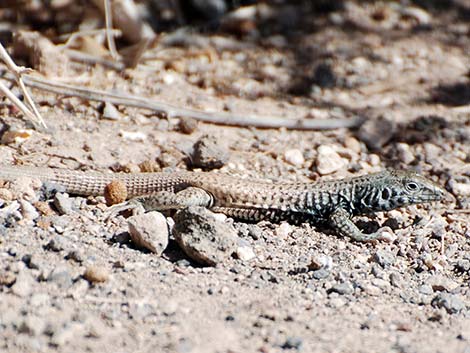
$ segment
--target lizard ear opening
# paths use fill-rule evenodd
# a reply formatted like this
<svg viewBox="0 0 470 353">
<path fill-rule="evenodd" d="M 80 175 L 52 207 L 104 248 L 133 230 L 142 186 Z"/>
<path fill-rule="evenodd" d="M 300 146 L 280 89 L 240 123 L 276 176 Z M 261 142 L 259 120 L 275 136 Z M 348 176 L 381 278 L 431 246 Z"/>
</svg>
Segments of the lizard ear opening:
<svg viewBox="0 0 470 353">
<path fill-rule="evenodd" d="M 382 199 L 387 200 L 390 198 L 390 191 L 386 188 L 385 187 L 382 191 L 381 196 Z"/>
</svg>

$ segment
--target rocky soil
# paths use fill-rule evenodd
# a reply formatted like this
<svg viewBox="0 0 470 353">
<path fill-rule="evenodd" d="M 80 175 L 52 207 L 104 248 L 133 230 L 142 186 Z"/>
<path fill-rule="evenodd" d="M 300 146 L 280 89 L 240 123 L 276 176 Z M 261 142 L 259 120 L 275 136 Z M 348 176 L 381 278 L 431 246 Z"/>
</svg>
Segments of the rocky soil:
<svg viewBox="0 0 470 353">
<path fill-rule="evenodd" d="M 200 170 L 277 181 L 311 181 L 348 177 L 390 168 L 416 170 L 444 187 L 450 193 L 443 203 L 413 206 L 357 221 L 368 233 L 386 225 L 392 229 L 391 241 L 364 245 L 339 236 L 328 229 L 272 223 L 246 224 L 195 207 L 164 215 L 155 212 L 136 216 L 122 213 L 107 220 L 108 208 L 104 197 L 82 197 L 66 194 L 32 178 L 0 183 L 0 351 L 9 352 L 424 352 L 470 352 L 470 6 L 462 0 L 424 8 L 405 3 L 345 1 L 341 7 L 320 11 L 301 1 L 293 5 L 282 1 L 275 6 L 263 4 L 275 13 L 242 21 L 226 20 L 217 31 L 192 30 L 183 35 L 175 29 L 165 33 L 155 46 L 148 49 L 138 66 L 121 71 L 80 62 L 67 62 L 65 71 L 56 71 L 61 60 L 46 59 L 56 65 L 33 67 L 52 80 L 112 92 L 126 92 L 194 110 L 295 119 L 364 118 L 364 123 L 356 129 L 340 128 L 324 131 L 269 129 L 208 124 L 183 117 L 31 90 L 49 129 L 36 131 L 6 99 L 0 107 L 0 164 L 20 163 L 72 169 L 110 171 L 149 171 Z M 26 66 L 28 54 L 13 57 Z"/>
</svg>

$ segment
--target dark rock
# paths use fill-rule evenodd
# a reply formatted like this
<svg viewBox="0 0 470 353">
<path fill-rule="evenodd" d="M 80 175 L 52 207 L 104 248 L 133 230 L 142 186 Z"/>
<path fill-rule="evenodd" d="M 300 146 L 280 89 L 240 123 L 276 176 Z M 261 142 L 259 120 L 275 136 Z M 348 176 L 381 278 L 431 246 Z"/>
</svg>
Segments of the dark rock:
<svg viewBox="0 0 470 353">
<path fill-rule="evenodd" d="M 192 164 L 197 167 L 207 170 L 221 168 L 228 160 L 229 155 L 228 151 L 224 145 L 214 137 L 212 136 L 205 135 L 195 143 L 192 155 Z"/>
<path fill-rule="evenodd" d="M 389 251 L 385 250 L 377 250 L 375 254 L 373 256 L 373 260 L 377 263 L 384 268 L 394 264 L 396 260 L 396 258 L 394 254 Z"/>
<path fill-rule="evenodd" d="M 454 314 L 458 313 L 466 308 L 465 303 L 457 295 L 441 292 L 432 299 L 431 306 L 439 308 L 444 308 L 450 314 Z"/>
<path fill-rule="evenodd" d="M 377 118 L 371 118 L 365 121 L 357 133 L 357 138 L 365 143 L 370 150 L 378 150 L 388 143 L 393 137 L 396 129 L 396 125 L 393 121 L 383 117 Z"/>
<path fill-rule="evenodd" d="M 186 254 L 195 261 L 203 265 L 213 266 L 225 260 L 229 257 L 236 251 L 238 238 L 235 228 L 231 225 L 217 220 L 211 212 L 204 208 L 200 207 L 191 207 L 178 211 L 175 216 L 175 225 L 173 231 L 175 239 Z"/>
</svg>

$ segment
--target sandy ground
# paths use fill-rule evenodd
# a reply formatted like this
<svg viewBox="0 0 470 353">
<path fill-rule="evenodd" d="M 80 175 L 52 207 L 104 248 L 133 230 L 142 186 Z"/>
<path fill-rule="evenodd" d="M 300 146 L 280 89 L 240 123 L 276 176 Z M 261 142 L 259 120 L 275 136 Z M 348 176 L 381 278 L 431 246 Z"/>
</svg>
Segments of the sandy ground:
<svg viewBox="0 0 470 353">
<path fill-rule="evenodd" d="M 405 208 L 362 221 L 366 227 L 391 226 L 396 239 L 391 243 L 361 244 L 307 225 L 244 224 L 227 219 L 256 256 L 248 261 L 229 257 L 212 267 L 195 264 L 172 239 L 161 257 L 141 249 L 129 240 L 126 220 L 122 215 L 108 222 L 103 221 L 104 199 L 71 196 L 71 212 L 39 212 L 31 194 L 15 217 L 4 218 L 0 227 L 0 350 L 6 352 L 253 352 L 470 352 L 470 80 L 470 41 L 469 8 L 455 7 L 406 12 L 389 5 L 361 5 L 326 14 L 302 13 L 302 7 L 286 7 L 284 17 L 259 26 L 259 33 L 238 37 L 228 33 L 192 33 L 191 45 L 170 44 L 150 49 L 143 64 L 123 72 L 75 63 L 59 78 L 64 82 L 112 91 L 127 92 L 192 109 L 289 118 L 321 119 L 359 115 L 367 120 L 359 130 L 339 129 L 321 132 L 233 127 L 197 123 L 189 134 L 182 131 L 180 116 L 163 117 L 150 112 L 118 105 L 114 119 L 105 118 L 102 103 L 32 91 L 49 128 L 23 141 L 0 144 L 0 163 L 7 164 L 19 159 L 26 164 L 89 170 L 136 170 L 143 161 L 158 169 L 195 170 L 188 156 L 196 142 L 208 134 L 229 154 L 218 172 L 273 180 L 304 181 L 347 177 L 389 168 L 416 170 L 443 186 L 453 195 L 446 202 Z M 16 117 L 9 103 L 2 103 L 0 117 L 4 131 L 31 127 Z M 329 146 L 336 157 L 332 172 L 319 173 L 319 165 L 329 159 L 319 154 L 319 146 Z M 102 274 L 104 283 L 84 278 L 89 268 Z M 13 200 L 1 202 L 3 215 Z M 7 183 L 2 190 L 16 190 Z"/>
</svg>

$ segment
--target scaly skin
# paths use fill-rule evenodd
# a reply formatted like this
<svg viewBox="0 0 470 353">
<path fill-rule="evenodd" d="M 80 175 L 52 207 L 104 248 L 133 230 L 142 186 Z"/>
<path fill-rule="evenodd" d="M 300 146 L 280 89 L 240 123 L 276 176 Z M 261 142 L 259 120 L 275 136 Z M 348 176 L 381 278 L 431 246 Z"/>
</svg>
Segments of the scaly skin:
<svg viewBox="0 0 470 353">
<path fill-rule="evenodd" d="M 202 206 L 238 219 L 249 221 L 257 221 L 266 220 L 274 222 L 287 221 L 295 223 L 308 222 L 315 224 L 327 221 L 341 234 L 359 241 L 368 241 L 377 238 L 379 234 L 363 234 L 351 220 L 351 216 L 390 210 L 408 205 L 438 201 L 443 198 L 445 191 L 437 185 L 414 172 L 389 170 L 352 178 L 314 183 L 273 183 L 265 181 L 252 180 L 214 173 L 179 172 L 175 173 L 135 173 L 137 174 L 85 172 L 57 169 L 21 166 L 0 166 L 0 179 L 13 180 L 22 176 L 40 179 L 60 186 L 70 193 L 82 195 L 102 195 L 106 186 L 112 181 L 118 180 L 124 183 L 132 204 L 139 203 L 147 210 L 176 209 L 191 206 Z"/>
</svg>

